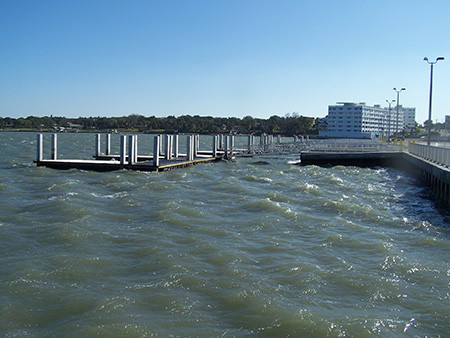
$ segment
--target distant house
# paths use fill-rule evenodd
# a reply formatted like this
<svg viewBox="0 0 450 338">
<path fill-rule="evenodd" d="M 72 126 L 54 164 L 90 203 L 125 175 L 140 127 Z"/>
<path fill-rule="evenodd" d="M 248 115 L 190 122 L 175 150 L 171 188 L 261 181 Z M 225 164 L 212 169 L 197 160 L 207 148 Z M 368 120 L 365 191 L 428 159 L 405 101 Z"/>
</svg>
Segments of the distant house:
<svg viewBox="0 0 450 338">
<path fill-rule="evenodd" d="M 75 130 L 82 129 L 83 127 L 83 125 L 71 123 L 70 122 L 66 122 L 61 126 L 68 130 Z"/>
</svg>

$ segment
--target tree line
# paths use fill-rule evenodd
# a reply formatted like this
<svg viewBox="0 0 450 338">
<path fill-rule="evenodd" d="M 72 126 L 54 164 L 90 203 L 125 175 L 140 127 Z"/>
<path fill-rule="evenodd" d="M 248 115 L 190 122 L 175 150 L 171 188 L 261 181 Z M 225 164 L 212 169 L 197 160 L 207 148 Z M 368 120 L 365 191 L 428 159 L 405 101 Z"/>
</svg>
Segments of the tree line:
<svg viewBox="0 0 450 338">
<path fill-rule="evenodd" d="M 257 134 L 264 133 L 288 136 L 307 134 L 317 134 L 317 119 L 310 117 L 301 116 L 295 112 L 282 117 L 274 115 L 267 119 L 261 119 L 248 116 L 243 118 L 229 117 L 225 118 L 206 116 L 191 115 L 159 117 L 152 116 L 148 117 L 136 114 L 120 117 L 88 117 L 70 118 L 50 116 L 39 117 L 31 116 L 24 118 L 0 118 L 0 130 L 29 130 L 44 131 L 48 130 L 65 131 L 119 131 L 129 131 L 145 133 L 194 133 L 205 134 L 224 133 Z"/>
</svg>

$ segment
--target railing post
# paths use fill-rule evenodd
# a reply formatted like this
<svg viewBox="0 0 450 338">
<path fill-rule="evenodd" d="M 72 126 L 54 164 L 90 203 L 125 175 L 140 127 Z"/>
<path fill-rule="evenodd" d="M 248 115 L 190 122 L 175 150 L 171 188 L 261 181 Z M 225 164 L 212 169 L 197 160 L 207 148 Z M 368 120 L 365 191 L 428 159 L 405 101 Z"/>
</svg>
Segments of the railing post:
<svg viewBox="0 0 450 338">
<path fill-rule="evenodd" d="M 42 161 L 43 157 L 43 134 L 38 134 L 37 137 L 37 161 Z"/>
<path fill-rule="evenodd" d="M 51 158 L 52 160 L 56 160 L 57 158 L 57 134 L 53 134 L 52 141 L 52 154 Z"/>
</svg>

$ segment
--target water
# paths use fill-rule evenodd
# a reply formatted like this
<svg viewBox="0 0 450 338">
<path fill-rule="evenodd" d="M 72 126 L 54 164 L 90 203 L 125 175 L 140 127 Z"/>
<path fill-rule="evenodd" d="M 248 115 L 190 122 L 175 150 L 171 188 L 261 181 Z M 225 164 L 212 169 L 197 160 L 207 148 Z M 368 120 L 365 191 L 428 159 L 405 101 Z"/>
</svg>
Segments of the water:
<svg viewBox="0 0 450 338">
<path fill-rule="evenodd" d="M 36 139 L 35 133 L 0 133 L 1 156 L 0 161 L 0 337 L 308 337 L 446 337 L 450 331 L 450 218 L 447 211 L 437 209 L 427 188 L 416 185 L 413 179 L 394 169 L 343 167 L 324 168 L 288 165 L 289 158 L 283 156 L 240 158 L 235 161 L 207 164 L 161 173 L 119 171 L 100 173 L 76 170 L 60 171 L 34 166 Z M 59 138 L 59 152 L 65 157 L 90 157 L 94 151 L 94 135 L 63 134 Z M 75 151 L 81 147 L 83 155 L 75 156 Z"/>
</svg>

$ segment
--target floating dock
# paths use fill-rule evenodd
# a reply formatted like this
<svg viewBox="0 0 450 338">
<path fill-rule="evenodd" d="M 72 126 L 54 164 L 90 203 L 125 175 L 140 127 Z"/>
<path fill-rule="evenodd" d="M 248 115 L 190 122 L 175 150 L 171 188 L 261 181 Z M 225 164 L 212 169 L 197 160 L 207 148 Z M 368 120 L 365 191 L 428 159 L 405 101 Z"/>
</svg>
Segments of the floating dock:
<svg viewBox="0 0 450 338">
<path fill-rule="evenodd" d="M 96 140 L 96 152 L 92 160 L 80 159 L 59 159 L 57 155 L 57 134 L 52 134 L 52 144 L 51 159 L 43 159 L 43 134 L 38 134 L 37 139 L 37 158 L 34 162 L 39 166 L 62 170 L 73 169 L 100 171 L 112 171 L 122 169 L 144 171 L 166 171 L 178 168 L 186 167 L 202 163 L 212 162 L 224 159 L 230 159 L 233 155 L 232 140 L 227 135 L 225 138 L 225 145 L 224 149 L 218 149 L 219 139 L 215 136 L 213 139 L 213 149 L 210 151 L 201 151 L 197 148 L 199 143 L 198 135 L 191 135 L 187 136 L 187 154 L 182 154 L 178 152 L 178 135 L 165 135 L 165 143 L 163 148 L 162 144 L 162 136 L 160 135 L 154 137 L 153 155 L 138 155 L 137 150 L 137 135 L 128 135 L 128 144 L 127 141 L 127 135 L 120 135 L 120 154 L 110 154 L 110 141 L 111 135 L 107 133 L 106 142 L 106 149 L 105 154 L 101 154 L 101 136 L 97 133 Z"/>
</svg>

